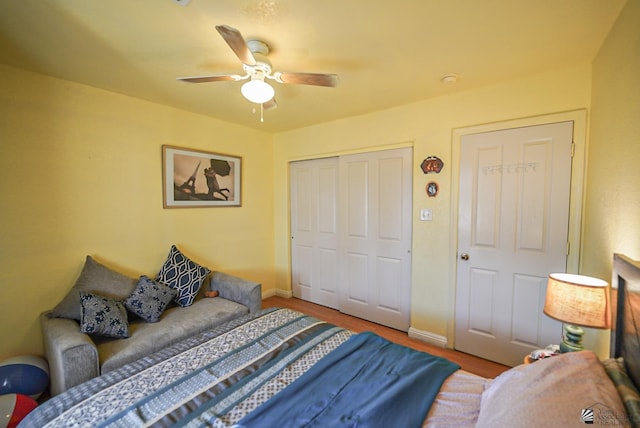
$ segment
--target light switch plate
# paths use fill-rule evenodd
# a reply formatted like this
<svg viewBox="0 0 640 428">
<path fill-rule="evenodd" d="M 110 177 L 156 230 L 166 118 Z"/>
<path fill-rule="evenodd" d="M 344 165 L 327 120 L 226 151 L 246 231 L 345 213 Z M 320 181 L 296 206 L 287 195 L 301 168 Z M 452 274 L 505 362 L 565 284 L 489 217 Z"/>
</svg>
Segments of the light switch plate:
<svg viewBox="0 0 640 428">
<path fill-rule="evenodd" d="M 423 221 L 432 221 L 433 219 L 433 214 L 431 209 L 421 209 L 420 214 L 420 220 Z"/>
</svg>

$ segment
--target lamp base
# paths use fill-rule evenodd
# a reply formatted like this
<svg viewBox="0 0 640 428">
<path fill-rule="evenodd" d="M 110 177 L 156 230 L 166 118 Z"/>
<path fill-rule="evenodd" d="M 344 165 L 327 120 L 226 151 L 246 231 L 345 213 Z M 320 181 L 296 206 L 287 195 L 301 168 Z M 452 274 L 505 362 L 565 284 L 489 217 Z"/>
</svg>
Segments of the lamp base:
<svg viewBox="0 0 640 428">
<path fill-rule="evenodd" d="M 567 324 L 564 328 L 565 332 L 565 335 L 560 345 L 560 352 L 563 353 L 569 352 L 580 351 L 584 350 L 584 346 L 582 344 L 582 338 L 584 334 L 584 330 L 579 326 L 571 325 Z"/>
</svg>

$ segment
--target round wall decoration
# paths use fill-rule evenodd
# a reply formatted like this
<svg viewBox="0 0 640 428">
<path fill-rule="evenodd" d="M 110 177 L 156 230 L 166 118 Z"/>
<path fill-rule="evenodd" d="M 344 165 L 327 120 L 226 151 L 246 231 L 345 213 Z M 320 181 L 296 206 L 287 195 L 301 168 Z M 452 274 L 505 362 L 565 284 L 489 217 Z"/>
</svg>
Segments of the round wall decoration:
<svg viewBox="0 0 640 428">
<path fill-rule="evenodd" d="M 427 184 L 426 188 L 426 192 L 429 197 L 434 197 L 438 194 L 439 190 L 439 186 L 438 183 L 432 181 Z"/>
<path fill-rule="evenodd" d="M 435 156 L 429 156 L 423 160 L 421 164 L 421 168 L 424 174 L 435 173 L 440 173 L 443 167 L 443 163 L 442 160 Z"/>
</svg>

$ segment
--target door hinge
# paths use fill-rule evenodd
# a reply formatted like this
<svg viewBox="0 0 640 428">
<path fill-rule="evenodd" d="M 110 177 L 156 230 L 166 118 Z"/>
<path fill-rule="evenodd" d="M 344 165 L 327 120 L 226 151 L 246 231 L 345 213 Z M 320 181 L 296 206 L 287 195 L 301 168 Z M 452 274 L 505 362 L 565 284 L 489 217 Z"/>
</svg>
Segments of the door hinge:
<svg viewBox="0 0 640 428">
<path fill-rule="evenodd" d="M 576 147 L 575 142 L 572 141 L 571 148 L 571 158 L 573 158 L 575 154 L 575 149 Z"/>
<path fill-rule="evenodd" d="M 566 255 L 569 256 L 570 252 L 570 243 L 571 242 L 567 241 L 566 246 Z"/>
</svg>

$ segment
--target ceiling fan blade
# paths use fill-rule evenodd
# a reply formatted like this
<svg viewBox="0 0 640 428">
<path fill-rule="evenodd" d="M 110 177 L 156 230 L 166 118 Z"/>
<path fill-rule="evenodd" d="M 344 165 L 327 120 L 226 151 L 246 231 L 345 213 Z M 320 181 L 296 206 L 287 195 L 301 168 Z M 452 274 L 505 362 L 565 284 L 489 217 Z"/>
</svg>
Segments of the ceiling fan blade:
<svg viewBox="0 0 640 428">
<path fill-rule="evenodd" d="M 277 103 L 275 97 L 270 100 L 262 104 L 264 110 L 268 110 L 272 109 L 277 108 Z"/>
<path fill-rule="evenodd" d="M 279 82 L 290 84 L 300 84 L 331 87 L 335 87 L 338 82 L 338 76 L 335 74 L 302 73 L 301 73 L 279 72 L 274 75 Z"/>
<path fill-rule="evenodd" d="M 220 34 L 243 64 L 255 66 L 257 63 L 253 55 L 249 49 L 241 33 L 235 28 L 225 25 L 219 25 L 215 27 Z"/>
<path fill-rule="evenodd" d="M 183 77 L 175 79 L 177 80 L 189 83 L 201 83 L 223 81 L 237 81 L 242 79 L 242 76 L 237 75 L 233 74 L 229 74 L 225 75 L 217 75 L 203 76 Z"/>
</svg>

